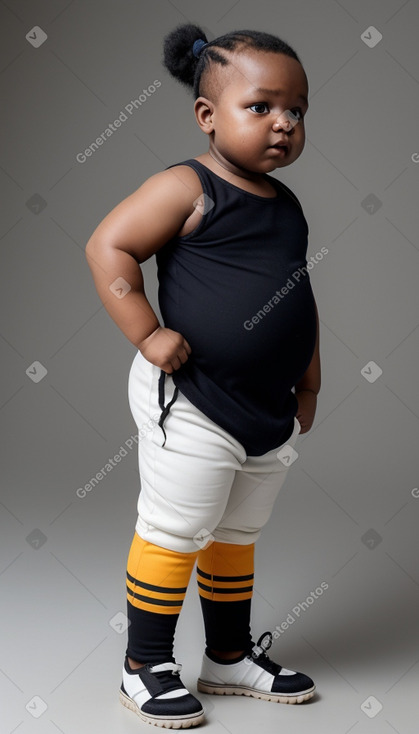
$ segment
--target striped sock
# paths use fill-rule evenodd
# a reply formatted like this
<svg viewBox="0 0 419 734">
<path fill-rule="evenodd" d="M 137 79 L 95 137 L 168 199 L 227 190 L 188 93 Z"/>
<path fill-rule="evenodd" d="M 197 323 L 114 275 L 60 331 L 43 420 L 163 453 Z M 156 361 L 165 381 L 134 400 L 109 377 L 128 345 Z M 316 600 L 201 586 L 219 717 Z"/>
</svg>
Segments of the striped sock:
<svg viewBox="0 0 419 734">
<path fill-rule="evenodd" d="M 204 622 L 207 648 L 223 651 L 247 650 L 253 644 L 250 631 L 251 602 L 253 591 L 254 567 L 254 544 L 240 545 L 214 541 L 206 548 L 199 551 L 197 563 L 197 582 Z"/>
<path fill-rule="evenodd" d="M 128 645 L 126 653 L 133 660 L 152 663 L 174 661 L 173 652 L 173 642 L 177 622 L 187 590 L 188 584 L 198 551 L 190 553 L 181 553 L 155 545 L 145 540 L 135 533 L 129 553 L 127 564 L 127 615 L 130 623 L 128 627 Z"/>
</svg>

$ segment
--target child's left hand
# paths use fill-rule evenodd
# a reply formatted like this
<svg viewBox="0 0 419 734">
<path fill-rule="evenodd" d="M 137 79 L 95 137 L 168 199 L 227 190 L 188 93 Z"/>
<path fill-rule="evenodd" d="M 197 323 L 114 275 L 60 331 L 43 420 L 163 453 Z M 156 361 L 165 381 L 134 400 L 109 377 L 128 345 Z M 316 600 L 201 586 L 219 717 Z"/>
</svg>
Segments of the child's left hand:
<svg viewBox="0 0 419 734">
<path fill-rule="evenodd" d="M 300 433 L 303 434 L 309 431 L 312 426 L 314 420 L 317 404 L 317 395 L 313 392 L 309 390 L 302 390 L 295 393 L 298 403 L 298 408 L 296 416 L 302 428 Z"/>
</svg>

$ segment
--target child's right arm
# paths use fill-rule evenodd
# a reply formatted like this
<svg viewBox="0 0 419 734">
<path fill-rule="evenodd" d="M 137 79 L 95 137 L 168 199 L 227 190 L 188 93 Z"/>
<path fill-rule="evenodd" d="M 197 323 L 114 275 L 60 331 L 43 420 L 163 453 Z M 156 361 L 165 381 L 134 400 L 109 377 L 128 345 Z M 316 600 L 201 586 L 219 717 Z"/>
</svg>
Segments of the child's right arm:
<svg viewBox="0 0 419 734">
<path fill-rule="evenodd" d="M 86 246 L 86 257 L 92 273 L 97 292 L 109 314 L 125 335 L 141 352 L 145 358 L 166 372 L 171 373 L 186 362 L 191 351 L 190 345 L 180 333 L 161 326 L 144 292 L 143 276 L 139 264 L 149 258 L 177 233 L 194 209 L 192 202 L 195 198 L 189 170 L 180 171 L 178 166 L 176 174 L 169 169 L 156 174 L 147 180 L 142 186 L 116 206 L 101 222 L 91 236 Z M 119 277 L 128 282 L 131 288 L 122 298 L 116 297 L 108 287 Z"/>
</svg>

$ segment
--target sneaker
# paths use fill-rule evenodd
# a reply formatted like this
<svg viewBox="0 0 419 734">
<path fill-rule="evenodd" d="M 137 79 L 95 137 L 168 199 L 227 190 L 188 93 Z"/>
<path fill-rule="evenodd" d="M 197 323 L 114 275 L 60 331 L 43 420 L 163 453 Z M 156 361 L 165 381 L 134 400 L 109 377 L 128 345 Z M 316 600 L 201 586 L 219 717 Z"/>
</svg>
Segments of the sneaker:
<svg viewBox="0 0 419 734">
<path fill-rule="evenodd" d="M 224 695 L 244 695 L 280 703 L 300 703 L 313 697 L 315 688 L 313 680 L 303 673 L 293 671 L 285 668 L 271 660 L 264 651 L 272 645 L 272 635 L 269 631 L 260 637 L 256 646 L 233 661 L 223 660 L 215 655 L 207 648 L 204 653 L 201 671 L 197 684 L 198 691 L 205 693 Z"/>
<path fill-rule="evenodd" d="M 179 675 L 183 665 L 172 662 L 167 662 L 155 664 L 148 663 L 139 669 L 131 670 L 127 658 L 125 659 L 119 696 L 122 704 L 137 714 L 143 722 L 166 728 L 187 728 L 198 725 L 204 721 L 204 711 L 200 702 L 184 687 Z"/>
</svg>

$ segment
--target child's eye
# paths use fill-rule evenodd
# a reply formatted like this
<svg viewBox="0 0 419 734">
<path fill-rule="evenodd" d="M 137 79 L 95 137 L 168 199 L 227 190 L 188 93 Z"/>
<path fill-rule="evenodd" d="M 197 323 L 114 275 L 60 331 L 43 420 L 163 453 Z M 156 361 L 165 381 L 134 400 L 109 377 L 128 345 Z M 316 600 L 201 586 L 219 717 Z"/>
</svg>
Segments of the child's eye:
<svg viewBox="0 0 419 734">
<path fill-rule="evenodd" d="M 290 111 L 294 114 L 298 113 L 297 114 L 300 122 L 301 119 L 302 121 L 303 115 L 301 108 L 294 108 Z"/>
<path fill-rule="evenodd" d="M 266 103 L 256 103 L 252 105 L 251 104 L 250 109 L 255 108 L 254 110 L 257 114 L 261 114 L 270 108 L 268 106 Z M 292 108 L 294 109 L 290 110 L 297 118 L 298 116 L 298 121 L 301 121 L 303 118 L 303 114 L 301 108 Z"/>
<path fill-rule="evenodd" d="M 251 104 L 250 109 L 255 108 L 263 108 L 267 109 L 268 107 L 269 106 L 265 103 L 256 103 L 252 105 Z M 261 110 L 259 109 L 254 111 L 258 112 L 256 113 L 264 112 L 264 109 Z"/>
</svg>

